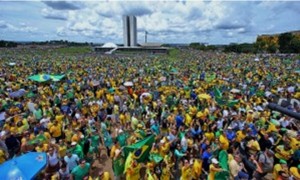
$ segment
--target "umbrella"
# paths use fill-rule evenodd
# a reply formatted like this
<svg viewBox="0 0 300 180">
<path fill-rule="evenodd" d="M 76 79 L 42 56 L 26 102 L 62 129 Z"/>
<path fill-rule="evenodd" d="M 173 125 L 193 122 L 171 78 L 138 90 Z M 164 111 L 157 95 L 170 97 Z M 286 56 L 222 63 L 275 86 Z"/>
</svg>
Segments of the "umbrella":
<svg viewBox="0 0 300 180">
<path fill-rule="evenodd" d="M 47 160 L 46 153 L 29 152 L 23 155 L 7 161 L 0 165 L 0 170 L 1 168 L 0 175 L 0 179 L 11 179 L 15 180 L 18 179 L 22 179 L 27 180 L 32 179 L 46 166 L 47 162 Z"/>
<path fill-rule="evenodd" d="M 129 86 L 133 86 L 133 82 L 129 81 L 128 81 L 124 83 L 124 86 L 128 87 Z"/>
<path fill-rule="evenodd" d="M 240 93 L 240 91 L 241 90 L 237 89 L 234 88 L 229 91 L 232 93 Z"/>
<path fill-rule="evenodd" d="M 200 99 L 210 99 L 212 97 L 208 94 L 202 93 L 204 94 L 199 94 L 198 97 Z"/>
<path fill-rule="evenodd" d="M 20 90 L 9 93 L 9 97 L 10 97 L 14 98 L 23 96 L 26 92 L 24 89 L 20 89 Z"/>
</svg>

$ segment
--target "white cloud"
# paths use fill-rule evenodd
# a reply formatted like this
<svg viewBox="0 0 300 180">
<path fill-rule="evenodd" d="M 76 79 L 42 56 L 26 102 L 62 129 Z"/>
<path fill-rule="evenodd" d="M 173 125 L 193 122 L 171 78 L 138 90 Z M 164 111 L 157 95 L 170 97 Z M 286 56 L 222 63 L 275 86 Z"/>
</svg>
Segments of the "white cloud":
<svg viewBox="0 0 300 180">
<path fill-rule="evenodd" d="M 53 9 L 43 8 L 41 11 L 42 16 L 47 19 L 60 20 L 67 20 L 68 16 L 68 12 L 55 10 Z"/>
<path fill-rule="evenodd" d="M 0 29 L 3 29 L 4 31 L 11 32 L 18 32 L 29 33 L 33 33 L 37 31 L 38 29 L 38 28 L 30 26 L 25 23 L 21 23 L 17 26 L 11 24 L 6 22 L 7 21 L 0 20 Z"/>
</svg>

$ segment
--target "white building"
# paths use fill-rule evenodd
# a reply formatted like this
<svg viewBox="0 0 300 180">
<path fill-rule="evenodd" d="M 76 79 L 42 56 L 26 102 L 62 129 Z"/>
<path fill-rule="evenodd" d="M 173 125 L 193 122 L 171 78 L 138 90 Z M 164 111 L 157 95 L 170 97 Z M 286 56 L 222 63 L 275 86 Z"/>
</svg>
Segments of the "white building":
<svg viewBox="0 0 300 180">
<path fill-rule="evenodd" d="M 123 16 L 123 30 L 124 46 L 127 47 L 133 47 L 137 46 L 137 28 L 136 17 L 134 16 Z"/>
</svg>

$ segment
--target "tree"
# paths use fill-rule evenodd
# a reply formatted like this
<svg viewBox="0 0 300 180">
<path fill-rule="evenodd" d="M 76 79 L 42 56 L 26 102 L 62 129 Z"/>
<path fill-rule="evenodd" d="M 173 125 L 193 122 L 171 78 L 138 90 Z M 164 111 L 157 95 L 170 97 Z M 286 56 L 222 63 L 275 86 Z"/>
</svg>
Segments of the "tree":
<svg viewBox="0 0 300 180">
<path fill-rule="evenodd" d="M 290 44 L 290 48 L 293 53 L 300 53 L 300 39 L 295 37 L 291 40 Z"/>
<path fill-rule="evenodd" d="M 293 38 L 294 38 L 292 33 L 282 33 L 284 34 L 280 34 L 279 37 L 279 49 L 281 53 L 292 53 L 291 42 Z"/>
</svg>

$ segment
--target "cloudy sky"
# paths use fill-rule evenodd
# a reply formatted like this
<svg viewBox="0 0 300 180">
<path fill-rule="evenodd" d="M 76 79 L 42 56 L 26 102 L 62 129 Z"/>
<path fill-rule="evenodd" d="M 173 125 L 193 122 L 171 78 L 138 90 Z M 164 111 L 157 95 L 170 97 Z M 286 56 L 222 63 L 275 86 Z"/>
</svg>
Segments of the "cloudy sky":
<svg viewBox="0 0 300 180">
<path fill-rule="evenodd" d="M 100 1 L 19 1 L 6 1 L 0 0 L 0 39 L 10 40 L 25 41 L 63 40 L 100 43 L 105 42 L 109 42 L 122 43 L 123 39 L 122 24 L 122 15 L 137 15 L 138 37 L 138 42 L 144 42 L 144 31 L 149 31 L 148 42 L 179 43 L 202 42 L 213 44 L 222 44 L 234 42 L 254 42 L 258 34 L 265 34 L 276 33 L 295 30 L 300 30 L 300 2 L 294 1 L 222 1 L 170 1 L 166 0 L 162 1 L 155 0 L 139 1 L 114 1 L 110 0 Z"/>
</svg>

